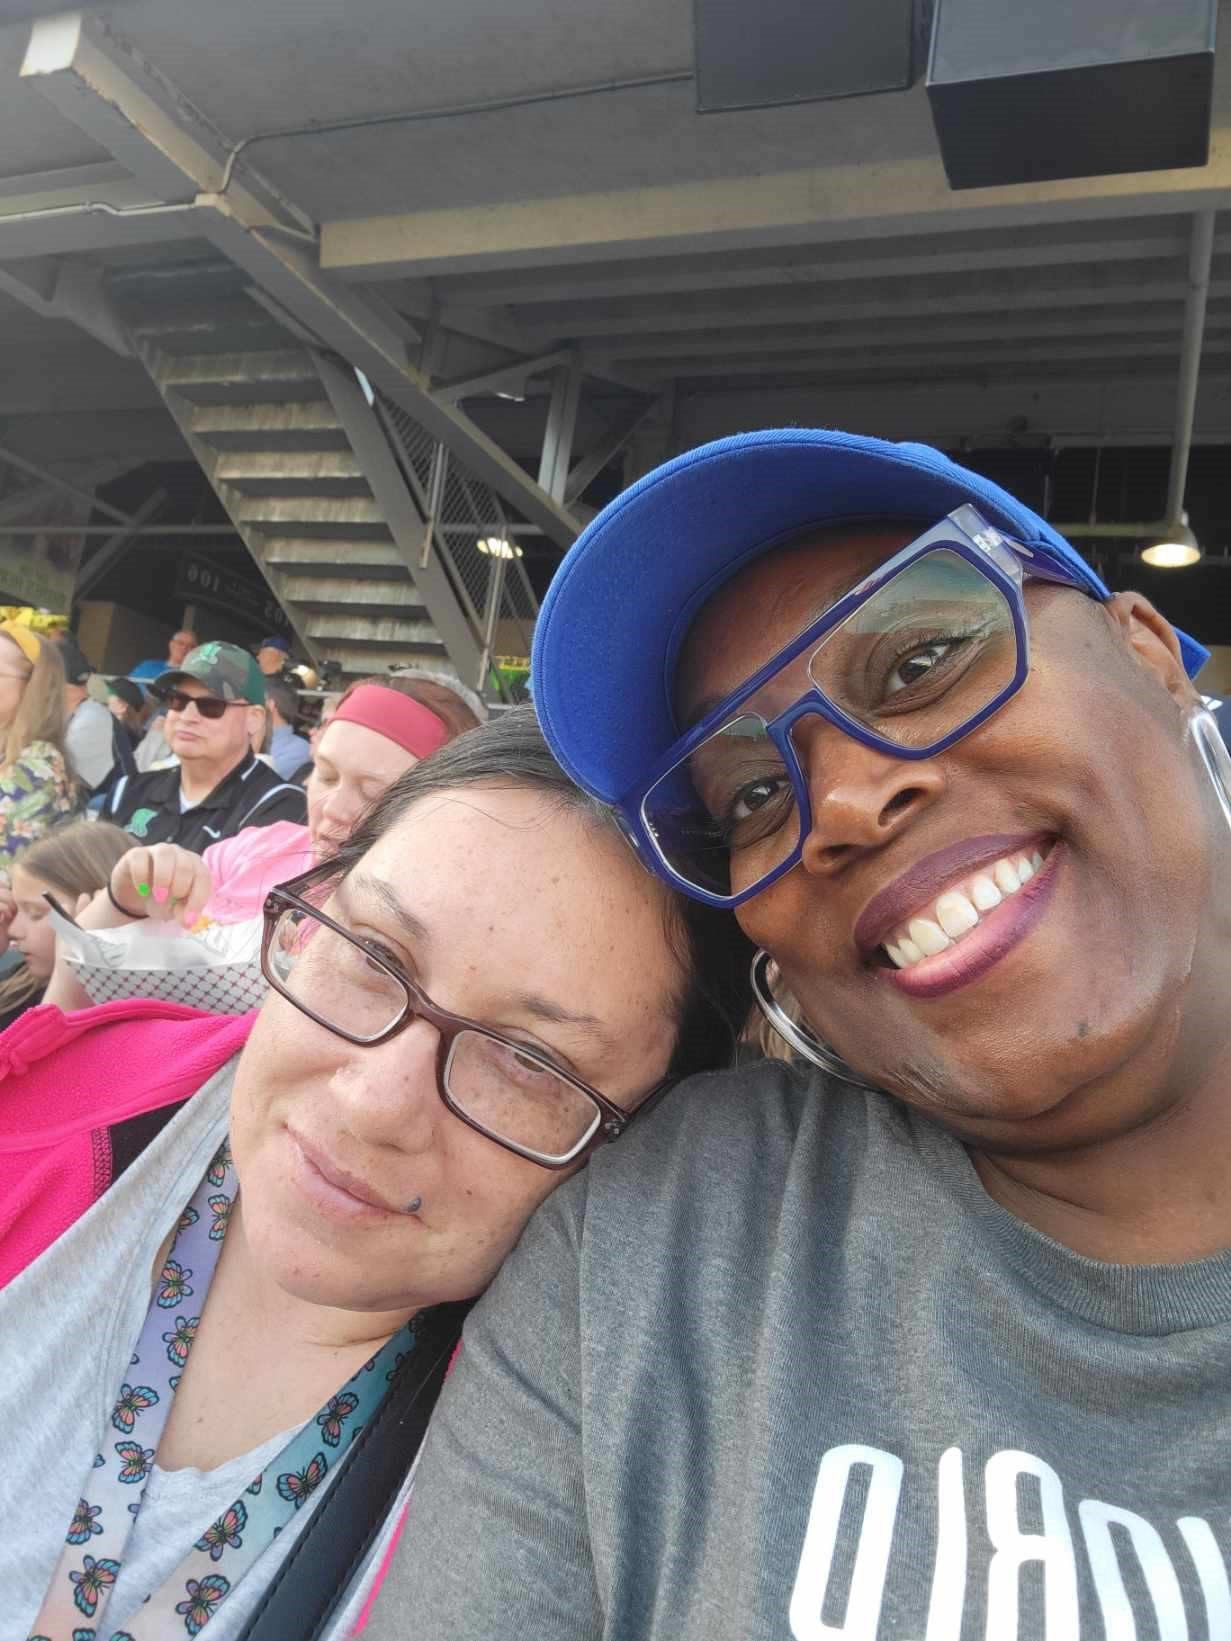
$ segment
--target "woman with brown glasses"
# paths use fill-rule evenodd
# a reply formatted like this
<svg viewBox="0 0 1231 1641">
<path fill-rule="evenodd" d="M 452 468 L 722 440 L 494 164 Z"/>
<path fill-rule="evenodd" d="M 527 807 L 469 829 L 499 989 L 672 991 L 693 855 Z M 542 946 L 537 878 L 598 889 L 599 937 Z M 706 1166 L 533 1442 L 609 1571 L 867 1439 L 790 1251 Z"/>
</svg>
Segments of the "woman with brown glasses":
<svg viewBox="0 0 1231 1641">
<path fill-rule="evenodd" d="M 2 1399 L 7 1434 L 0 1476 L 0 1606 L 19 1634 L 68 1641 L 85 1632 L 158 1641 L 208 1627 L 212 1641 L 248 1634 L 347 1635 L 371 1591 L 406 1494 L 405 1419 L 389 1406 L 451 1348 L 448 1309 L 483 1290 L 536 1206 L 598 1146 L 617 1139 L 679 1075 L 727 1060 L 746 1008 L 746 947 L 637 870 L 605 810 L 576 793 L 548 755 L 530 715 L 520 711 L 462 737 L 401 778 L 330 861 L 268 897 L 264 963 L 272 989 L 244 1049 L 189 1101 L 95 1206 L 0 1294 L 0 1338 L 23 1341 L 7 1358 Z M 319 1610 L 270 1619 L 277 1601 L 297 1601 L 372 1498 L 346 1492 L 360 1463 L 393 1465 L 388 1492 Z"/>
</svg>

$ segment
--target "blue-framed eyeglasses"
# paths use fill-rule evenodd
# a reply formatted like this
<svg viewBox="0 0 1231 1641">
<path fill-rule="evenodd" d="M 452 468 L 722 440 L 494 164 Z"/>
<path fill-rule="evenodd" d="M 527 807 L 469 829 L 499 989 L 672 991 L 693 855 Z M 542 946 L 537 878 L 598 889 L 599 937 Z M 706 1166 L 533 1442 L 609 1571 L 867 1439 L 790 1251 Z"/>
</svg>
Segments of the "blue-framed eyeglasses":
<svg viewBox="0 0 1231 1641">
<path fill-rule="evenodd" d="M 935 756 L 982 724 L 1021 688 L 1030 668 L 1023 584 L 1030 577 L 1091 593 L 1057 555 L 1006 538 L 970 506 L 963 506 L 894 555 L 835 603 L 677 742 L 647 776 L 616 807 L 635 845 L 658 874 L 693 897 L 713 906 L 734 908 L 795 867 L 812 824 L 808 778 L 795 736 L 811 715 L 821 717 L 858 742 L 892 757 L 915 761 Z"/>
</svg>

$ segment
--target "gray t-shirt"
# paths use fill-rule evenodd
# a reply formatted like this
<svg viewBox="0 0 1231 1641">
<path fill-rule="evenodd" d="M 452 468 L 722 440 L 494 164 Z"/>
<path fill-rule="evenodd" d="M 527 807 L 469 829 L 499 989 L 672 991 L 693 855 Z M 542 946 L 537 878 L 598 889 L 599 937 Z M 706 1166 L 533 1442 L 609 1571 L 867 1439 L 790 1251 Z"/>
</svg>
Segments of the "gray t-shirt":
<svg viewBox="0 0 1231 1641">
<path fill-rule="evenodd" d="M 0 1641 L 25 1641 L 63 1547 L 65 1534 L 148 1308 L 156 1253 L 195 1190 L 226 1131 L 234 1061 L 229 1062 L 177 1115 L 125 1173 L 82 1218 L 0 1294 Z M 153 1472 L 99 1640 L 139 1612 L 146 1591 L 171 1575 L 197 1539 L 282 1445 L 273 1439 L 214 1471 Z M 209 1641 L 233 1641 L 328 1489 L 321 1487 L 261 1555 L 208 1623 Z M 361 1564 L 323 1638 L 347 1637 L 367 1597 L 409 1495 L 410 1479 Z"/>
<path fill-rule="evenodd" d="M 409 1524 L 364 1640 L 573 1641 L 1226 1641 L 1231 1635 L 1231 1255 L 1169 1268 L 1108 1265 L 1076 1255 L 1012 1217 L 985 1194 L 965 1150 L 939 1127 L 890 1103 L 775 1064 L 696 1080 L 547 1201 L 467 1327 L 463 1351 L 427 1439 Z"/>
<path fill-rule="evenodd" d="M 276 1456 L 302 1426 L 276 1434 L 267 1442 L 208 1471 L 188 1467 L 167 1472 L 156 1464 L 150 1470 L 140 1511 L 126 1546 L 122 1566 L 106 1612 L 105 1632 L 132 1628 L 149 1591 L 158 1590 L 176 1571 L 188 1547 L 201 1536 L 201 1522 L 215 1522 L 239 1498 L 255 1476 Z M 235 1616 L 226 1613 L 228 1624 L 235 1627 Z M 243 1586 L 239 1585 L 234 1598 L 239 1601 Z M 227 1610 L 223 1609 L 216 1616 L 221 1621 Z"/>
</svg>

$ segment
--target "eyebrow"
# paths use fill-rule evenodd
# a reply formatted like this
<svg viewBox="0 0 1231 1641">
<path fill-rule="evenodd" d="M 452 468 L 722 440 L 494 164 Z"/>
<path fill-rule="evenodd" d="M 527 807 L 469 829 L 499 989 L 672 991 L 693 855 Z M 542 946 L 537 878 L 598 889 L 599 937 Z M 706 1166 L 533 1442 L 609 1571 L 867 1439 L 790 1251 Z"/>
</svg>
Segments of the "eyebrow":
<svg viewBox="0 0 1231 1641">
<path fill-rule="evenodd" d="M 430 943 L 430 933 L 426 924 L 406 907 L 400 900 L 389 884 L 379 879 L 365 875 L 356 875 L 352 881 L 356 888 L 377 899 L 402 930 L 412 939 L 425 944 Z M 347 882 L 339 886 L 346 897 Z"/>
<path fill-rule="evenodd" d="M 517 993 L 511 995 L 509 1001 L 513 1008 L 545 1022 L 557 1024 L 570 1028 L 592 1039 L 601 1046 L 614 1052 L 619 1046 L 616 1037 L 609 1032 L 597 1017 L 568 1010 L 552 1000 L 535 993 Z"/>
<path fill-rule="evenodd" d="M 553 1000 L 532 992 L 517 992 L 508 996 L 508 1007 L 538 1020 L 570 1028 L 591 1038 L 602 1047 L 615 1052 L 620 1043 L 596 1016 L 570 1010 Z M 411 939 L 424 945 L 431 945 L 431 935 L 427 925 L 404 905 L 389 884 L 377 878 L 361 874 L 352 879 L 357 888 L 375 897 Z"/>
<path fill-rule="evenodd" d="M 841 582 L 822 603 L 814 607 L 793 636 L 774 655 L 789 647 L 801 633 L 811 626 L 875 572 L 871 569 L 864 568 Z M 707 695 L 681 719 L 680 726 L 682 733 L 690 730 L 748 682 L 746 678 L 727 692 Z M 757 672 L 775 657 L 771 655 L 753 671 Z"/>
</svg>

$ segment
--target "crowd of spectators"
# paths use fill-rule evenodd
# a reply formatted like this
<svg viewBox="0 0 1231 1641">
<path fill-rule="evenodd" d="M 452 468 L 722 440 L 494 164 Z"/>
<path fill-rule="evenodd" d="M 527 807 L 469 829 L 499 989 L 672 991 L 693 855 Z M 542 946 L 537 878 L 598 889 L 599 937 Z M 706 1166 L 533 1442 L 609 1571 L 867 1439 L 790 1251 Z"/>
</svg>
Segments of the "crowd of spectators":
<svg viewBox="0 0 1231 1641">
<path fill-rule="evenodd" d="M 302 722 L 283 644 L 185 646 L 149 680 L 170 762 L 92 783 L 104 819 L 58 824 L 83 801 L 89 703 L 131 736 L 131 693 L 92 683 L 73 649 L 0 625 L 0 798 L 14 955 L 0 1053 L 0 1339 L 6 1339 L 0 1569 L 19 1637 L 268 1637 L 694 1641 L 802 1636 L 1173 1637 L 1231 1635 L 1224 1440 L 1231 1285 L 1226 976 L 1231 963 L 1231 759 L 1195 679 L 1208 653 L 1134 591 L 1113 592 L 1041 516 L 936 450 L 795 427 L 739 436 L 674 459 L 608 505 L 577 541 L 545 600 L 535 635 L 534 702 L 488 721 L 460 685 L 406 672 L 356 682 Z M 156 991 L 183 955 L 230 943 L 239 924 L 263 990 L 248 1014 L 207 1012 Z M 141 948 L 140 989 L 99 1008 L 64 953 Z M 749 1051 L 752 999 L 791 1051 L 776 1063 Z M 50 899 L 80 927 L 47 926 Z"/>
<path fill-rule="evenodd" d="M 87 928 L 113 926 L 146 915 L 141 896 L 161 884 L 179 884 L 178 907 L 222 924 L 256 918 L 271 887 L 317 865 L 344 842 L 361 815 L 401 774 L 459 733 L 478 725 L 487 712 L 471 692 L 439 675 L 402 672 L 360 681 L 343 691 L 314 694 L 315 711 L 302 699 L 285 640 L 268 637 L 252 652 L 222 641 L 200 644 L 188 628 L 173 634 L 164 659 L 143 661 L 124 676 L 97 673 L 70 632 L 47 637 L 10 621 L 0 629 L 0 1030 L 42 997 L 51 974 L 54 942 L 48 918 L 48 894 Z"/>
</svg>

